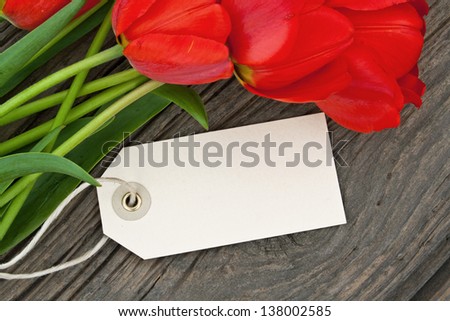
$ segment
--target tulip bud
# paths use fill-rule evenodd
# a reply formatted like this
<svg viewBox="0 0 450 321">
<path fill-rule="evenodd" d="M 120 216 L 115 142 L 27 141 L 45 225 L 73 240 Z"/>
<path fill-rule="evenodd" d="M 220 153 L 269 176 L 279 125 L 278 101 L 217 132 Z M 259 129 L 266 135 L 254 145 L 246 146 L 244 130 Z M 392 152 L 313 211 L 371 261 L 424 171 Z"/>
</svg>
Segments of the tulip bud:
<svg viewBox="0 0 450 321">
<path fill-rule="evenodd" d="M 262 96 L 286 102 L 297 103 L 314 102 L 335 121 L 355 131 L 370 132 L 398 126 L 400 122 L 400 113 L 406 103 L 412 102 L 420 107 L 425 85 L 419 80 L 416 65 L 421 53 L 425 28 L 423 17 L 428 11 L 426 0 L 386 0 L 382 1 L 364 0 L 329 0 L 325 1 L 309 0 L 223 0 L 222 4 L 230 14 L 233 27 L 229 42 L 232 59 L 236 65 L 236 73 L 242 83 L 249 91 Z"/>
<path fill-rule="evenodd" d="M 229 57 L 229 51 L 225 43 L 231 31 L 230 19 L 223 7 L 214 0 L 117 0 L 113 10 L 113 27 L 119 43 L 124 47 L 124 54 L 135 69 L 150 78 L 163 82 L 175 84 L 199 84 L 212 82 L 222 79 L 230 78 L 233 73 L 233 66 Z"/>
<path fill-rule="evenodd" d="M 0 6 L 2 15 L 13 24 L 19 28 L 26 30 L 33 30 L 44 22 L 64 7 L 70 3 L 70 0 L 0 0 Z M 87 0 L 85 5 L 77 16 L 79 16 L 91 9 L 101 1 L 99 0 Z"/>
</svg>

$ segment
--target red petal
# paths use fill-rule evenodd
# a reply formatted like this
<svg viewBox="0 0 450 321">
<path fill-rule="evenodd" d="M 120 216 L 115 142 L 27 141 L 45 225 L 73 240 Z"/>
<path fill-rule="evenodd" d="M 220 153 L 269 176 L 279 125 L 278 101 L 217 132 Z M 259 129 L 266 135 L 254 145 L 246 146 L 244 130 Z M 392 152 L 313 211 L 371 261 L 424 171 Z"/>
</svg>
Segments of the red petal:
<svg viewBox="0 0 450 321">
<path fill-rule="evenodd" d="M 39 26 L 64 7 L 71 2 L 68 0 L 55 0 L 51 1 L 45 0 L 8 0 L 4 2 L 4 6 L 0 9 L 8 20 L 18 27 L 25 30 L 32 30 Z M 87 0 L 85 5 L 76 16 L 77 17 L 91 9 L 101 1 L 99 0 Z M 0 4 L 3 2 L 0 0 Z"/>
<path fill-rule="evenodd" d="M 351 85 L 347 88 L 323 101 L 317 102 L 318 106 L 328 115 L 338 123 L 352 130 L 366 133 L 396 127 L 400 124 L 400 112 L 403 107 L 403 96 L 399 86 L 394 78 L 386 73 L 378 64 L 372 56 L 370 52 L 361 48 L 356 47 L 347 53 L 349 67 L 349 71 L 353 78 Z"/>
<path fill-rule="evenodd" d="M 307 0 L 304 5 L 302 9 L 302 14 L 307 13 L 314 10 L 318 9 L 321 6 L 325 4 L 325 0 Z"/>
<path fill-rule="evenodd" d="M 417 68 L 414 68 L 411 72 L 406 75 L 398 80 L 400 86 L 403 93 L 405 99 L 405 103 L 413 103 L 416 107 L 420 108 L 422 105 L 422 97 L 425 93 L 426 89 L 426 85 L 418 78 L 417 73 L 418 75 Z"/>
<path fill-rule="evenodd" d="M 351 9 L 356 10 L 362 10 L 366 11 L 382 9 L 395 5 L 400 4 L 407 3 L 411 3 L 422 16 L 428 14 L 429 10 L 429 6 L 425 0 L 327 0 L 325 4 L 334 7 L 338 7 Z"/>
<path fill-rule="evenodd" d="M 372 51 L 376 53 L 383 68 L 393 74 L 395 78 L 401 77 L 416 65 L 421 53 L 424 41 L 422 33 L 423 24 L 423 20 L 414 7 L 408 4 L 404 4 L 377 11 L 355 11 L 344 9 L 340 11 L 353 23 L 355 30 L 355 44 L 370 47 Z"/>
<path fill-rule="evenodd" d="M 252 64 L 246 65 L 253 71 L 251 79 L 244 79 L 254 87 L 260 90 L 269 90 L 281 88 L 296 82 L 302 78 L 328 64 L 347 48 L 351 45 L 352 41 L 353 28 L 349 21 L 342 15 L 336 11 L 325 7 L 321 7 L 317 10 L 312 11 L 297 17 L 296 34 L 293 38 L 286 40 L 285 51 L 283 59 L 278 55 L 272 58 L 267 57 L 268 61 L 262 61 L 257 64 Z M 262 41 L 268 48 L 272 44 L 268 39 Z M 242 65 L 242 62 L 233 56 L 238 63 Z"/>
<path fill-rule="evenodd" d="M 293 0 L 276 1 L 258 0 L 251 1 L 235 0 L 223 0 L 222 4 L 229 13 L 231 18 L 233 28 L 230 38 L 230 49 L 233 57 L 239 64 L 246 65 L 254 65 L 267 63 L 269 61 L 274 62 L 284 60 L 295 44 L 294 40 L 298 30 L 298 18 L 306 0 L 301 0 L 297 1 Z"/>
<path fill-rule="evenodd" d="M 429 12 L 429 6 L 426 0 L 411 0 L 410 2 L 416 9 L 419 13 L 420 15 L 424 16 L 428 14 Z"/>
<path fill-rule="evenodd" d="M 160 34 L 150 34 L 131 42 L 126 48 L 124 53 L 134 67 L 143 74 L 155 80 L 168 83 L 177 84 L 200 84 L 212 82 L 222 79 L 230 78 L 233 73 L 233 66 L 229 59 L 229 52 L 226 46 L 218 42 L 193 36 L 184 36 Z"/>
<path fill-rule="evenodd" d="M 113 26 L 116 36 L 123 34 L 138 18 L 143 16 L 157 0 L 142 0 L 138 1 L 132 0 L 117 0 L 114 6 L 112 14 L 112 22 Z"/>
<path fill-rule="evenodd" d="M 365 11 L 383 9 L 395 5 L 409 2 L 412 0 L 327 0 L 326 5 L 333 7 L 341 7 L 356 10 L 367 10 Z"/>
<path fill-rule="evenodd" d="M 222 6 L 208 0 L 184 2 L 171 0 L 172 1 L 157 1 L 145 15 L 135 21 L 131 27 L 124 33 L 127 39 L 131 41 L 149 33 L 162 33 L 176 35 L 192 35 L 224 43 L 227 39 L 231 30 L 231 25 L 229 15 Z"/>
<path fill-rule="evenodd" d="M 244 83 L 246 89 L 255 94 L 268 98 L 290 103 L 303 103 L 312 102 L 320 100 L 324 100 L 332 94 L 342 90 L 348 86 L 351 82 L 351 77 L 347 70 L 347 65 L 343 59 L 338 59 L 332 63 L 288 86 L 280 89 L 272 90 L 261 90 Z"/>
</svg>

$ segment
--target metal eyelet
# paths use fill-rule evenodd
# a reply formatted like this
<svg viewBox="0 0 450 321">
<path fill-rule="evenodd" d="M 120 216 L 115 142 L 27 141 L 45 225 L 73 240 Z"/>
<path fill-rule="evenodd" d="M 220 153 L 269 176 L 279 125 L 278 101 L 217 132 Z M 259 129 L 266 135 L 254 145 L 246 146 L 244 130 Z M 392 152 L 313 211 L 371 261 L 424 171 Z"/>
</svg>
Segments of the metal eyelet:
<svg viewBox="0 0 450 321">
<path fill-rule="evenodd" d="M 133 193 L 129 192 L 126 194 L 125 194 L 122 200 L 122 205 L 124 208 L 126 210 L 130 212 L 135 212 L 137 211 L 141 208 L 142 204 L 142 199 L 140 195 L 138 194 L 135 195 L 135 199 L 133 203 L 131 199 Z"/>
<path fill-rule="evenodd" d="M 130 191 L 130 187 L 126 185 L 122 185 L 118 187 L 114 193 L 112 198 L 112 202 L 113 208 L 116 214 L 122 219 L 126 221 L 137 221 L 141 219 L 146 216 L 149 212 L 152 204 L 152 200 L 149 191 L 142 185 L 138 183 L 128 183 L 133 187 L 134 191 Z M 131 197 L 133 192 L 137 193 L 136 194 L 136 198 L 133 204 L 131 204 Z"/>
</svg>

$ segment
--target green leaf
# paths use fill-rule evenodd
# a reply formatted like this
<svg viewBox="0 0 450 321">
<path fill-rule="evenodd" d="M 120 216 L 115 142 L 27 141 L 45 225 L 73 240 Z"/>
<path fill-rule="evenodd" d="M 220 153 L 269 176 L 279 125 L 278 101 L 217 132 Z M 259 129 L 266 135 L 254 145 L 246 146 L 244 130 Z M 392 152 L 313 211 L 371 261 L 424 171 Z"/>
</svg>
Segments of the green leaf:
<svg viewBox="0 0 450 321">
<path fill-rule="evenodd" d="M 183 86 L 166 84 L 154 91 L 154 94 L 158 95 L 167 99 L 173 102 L 192 116 L 196 120 L 200 123 L 201 126 L 208 130 L 209 126 L 208 118 L 203 101 L 197 92 L 191 88 Z"/>
<path fill-rule="evenodd" d="M 65 126 L 61 126 L 57 128 L 56 128 L 39 141 L 30 151 L 32 153 L 37 153 L 41 152 L 58 136 L 64 127 Z"/>
<path fill-rule="evenodd" d="M 5 206 L 0 210 L 0 240 L 2 239 L 12 223 L 19 212 L 24 203 L 28 197 L 35 184 L 34 183 L 29 186 L 12 201 Z M 55 129 L 39 141 L 35 146 L 31 148 L 30 152 L 34 153 L 38 153 L 44 150 L 57 136 L 63 128 L 63 126 Z M 14 179 L 13 179 L 0 183 L 0 195 L 4 193 L 13 183 Z"/>
<path fill-rule="evenodd" d="M 68 159 L 50 154 L 44 153 L 24 153 L 22 154 L 16 154 L 0 158 L 0 181 L 3 182 L 16 179 L 17 178 L 32 174 L 41 173 L 58 173 L 67 175 L 89 183 L 95 186 L 101 185 L 80 167 Z"/>
<path fill-rule="evenodd" d="M 10 77 L 6 82 L 0 84 L 0 97 L 3 97 L 29 76 L 33 72 L 45 64 L 58 53 L 70 45 L 74 43 L 91 31 L 101 23 L 113 4 L 113 1 L 110 1 L 100 9 L 54 46 L 31 63 L 25 66 L 14 74 L 14 77 Z"/>
<path fill-rule="evenodd" d="M 8 181 L 0 182 L 0 195 L 4 193 L 9 187 L 13 182 L 15 180 L 10 180 Z"/>
<path fill-rule="evenodd" d="M 11 204 L 10 202 L 9 204 L 8 204 L 2 208 L 0 208 L 0 220 L 2 219 L 5 214 L 8 210 Z"/>
<path fill-rule="evenodd" d="M 72 136 L 77 132 L 84 127 L 91 121 L 96 117 L 92 116 L 91 117 L 87 117 L 81 118 L 68 125 L 64 131 L 64 136 L 58 137 L 57 144 L 58 145 L 59 145 L 66 140 Z M 95 134 L 101 131 L 106 128 L 112 123 L 114 122 L 115 117 L 111 119 L 105 124 L 98 129 Z"/>
<path fill-rule="evenodd" d="M 44 23 L 28 34 L 5 51 L 0 54 L 0 86 L 3 86 L 7 81 L 13 77 L 15 73 L 28 63 L 28 62 L 37 52 L 57 35 L 64 26 L 68 24 L 84 5 L 86 0 L 72 0 L 69 4 L 59 11 Z"/>
<path fill-rule="evenodd" d="M 38 153 L 43 151 L 48 145 L 51 142 L 57 137 L 63 128 L 64 127 L 59 127 L 54 130 L 47 135 L 43 138 L 32 148 L 31 148 L 30 152 L 34 153 Z M 12 178 L 11 180 L 7 181 L 0 182 L 0 195 L 4 193 L 14 181 Z"/>
<path fill-rule="evenodd" d="M 5 22 L 3 21 L 8 21 L 5 16 L 4 16 L 2 11 L 0 9 L 0 23 Z M 3 3 L 7 0 L 0 0 L 0 8 L 5 4 Z"/>
<path fill-rule="evenodd" d="M 91 171 L 105 156 L 107 150 L 121 143 L 130 133 L 134 132 L 165 109 L 170 103 L 169 101 L 154 95 L 149 94 L 132 105 L 117 115 L 113 122 L 109 126 L 98 132 L 83 143 L 66 157 L 79 165 L 87 172 Z M 48 217 L 57 207 L 78 185 L 81 181 L 69 177 L 57 174 L 45 174 L 39 179 L 30 195 L 5 236 L 0 243 L 0 255 L 6 252 L 25 239 L 35 231 Z M 66 127 L 61 133 L 61 137 L 67 137 L 69 134 Z"/>
<path fill-rule="evenodd" d="M 9 228 L 14 221 L 19 212 L 35 185 L 35 182 L 34 182 L 28 186 L 8 204 L 3 208 L 6 208 L 2 216 L 0 227 L 0 241 L 1 241 L 9 229 Z"/>
</svg>

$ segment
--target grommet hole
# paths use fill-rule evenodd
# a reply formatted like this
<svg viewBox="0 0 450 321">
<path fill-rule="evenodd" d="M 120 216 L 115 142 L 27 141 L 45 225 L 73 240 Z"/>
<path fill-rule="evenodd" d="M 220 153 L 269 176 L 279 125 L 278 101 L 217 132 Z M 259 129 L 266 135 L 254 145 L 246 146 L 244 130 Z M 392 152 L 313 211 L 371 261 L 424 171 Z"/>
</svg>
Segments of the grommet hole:
<svg viewBox="0 0 450 321">
<path fill-rule="evenodd" d="M 142 204 L 142 199 L 140 195 L 138 194 L 134 194 L 134 196 L 131 192 L 127 192 L 124 196 L 122 200 L 122 205 L 125 210 L 129 212 L 135 212 L 137 211 L 141 208 Z"/>
<path fill-rule="evenodd" d="M 144 218 L 149 212 L 152 205 L 152 199 L 150 194 L 146 187 L 141 184 L 133 182 L 128 182 L 130 183 L 120 185 L 115 191 L 111 200 L 114 211 L 120 219 L 131 222 L 134 221 L 138 221 Z"/>
</svg>

